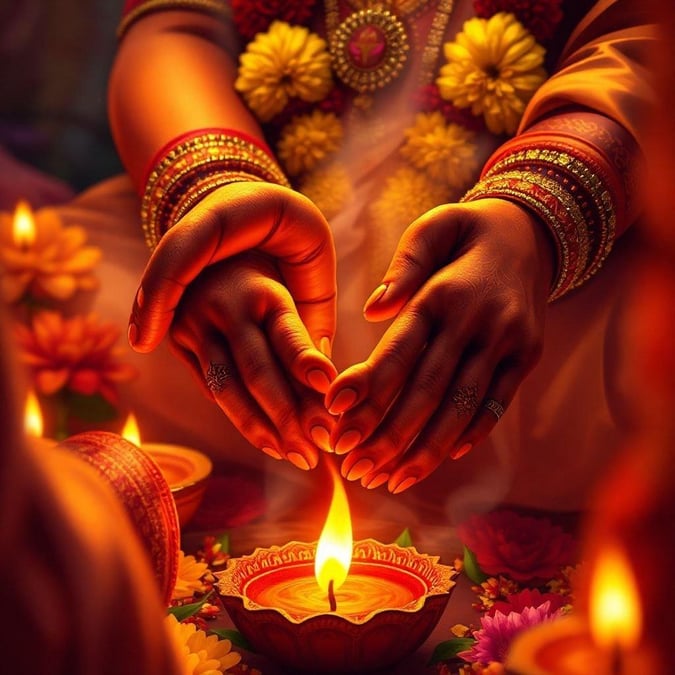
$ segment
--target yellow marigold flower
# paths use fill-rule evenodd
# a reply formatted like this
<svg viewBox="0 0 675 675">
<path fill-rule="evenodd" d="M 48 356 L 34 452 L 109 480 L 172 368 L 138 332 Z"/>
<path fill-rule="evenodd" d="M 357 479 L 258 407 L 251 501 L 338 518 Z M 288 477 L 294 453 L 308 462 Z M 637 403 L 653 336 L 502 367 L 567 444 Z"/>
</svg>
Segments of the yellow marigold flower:
<svg viewBox="0 0 675 675">
<path fill-rule="evenodd" d="M 547 76 L 543 66 L 545 50 L 511 13 L 499 12 L 488 19 L 473 18 L 466 21 L 461 32 L 456 36 L 455 41 L 444 44 L 444 53 L 448 63 L 441 68 L 437 82 L 441 96 L 458 107 L 471 107 L 472 114 L 483 114 L 488 129 L 494 133 L 514 133 L 525 109 L 526 104 Z"/>
<path fill-rule="evenodd" d="M 172 614 L 165 616 L 165 623 L 179 651 L 184 657 L 184 675 L 220 675 L 239 663 L 242 655 L 233 651 L 231 641 L 226 639 L 220 639 L 215 635 L 207 636 L 203 630 L 197 630 L 195 623 L 180 623 Z"/>
<path fill-rule="evenodd" d="M 447 124 L 441 112 L 421 113 L 416 116 L 414 125 L 405 131 L 406 141 L 401 150 L 402 155 L 417 168 L 423 170 L 433 179 L 444 181 L 452 188 L 462 188 L 471 180 L 477 168 L 476 147 L 473 141 L 473 133 L 461 126 L 453 123 Z"/>
<path fill-rule="evenodd" d="M 308 173 L 298 189 L 314 202 L 328 220 L 339 214 L 351 200 L 353 195 L 353 187 L 349 174 L 341 164 L 335 163 Z"/>
<path fill-rule="evenodd" d="M 371 206 L 371 215 L 384 227 L 392 228 L 399 231 L 407 226 L 424 213 L 432 208 L 448 201 L 447 187 L 443 184 L 433 180 L 425 173 L 409 167 L 401 167 L 391 176 L 387 179 L 383 190 L 380 196 Z"/>
<path fill-rule="evenodd" d="M 201 579 L 208 570 L 208 563 L 198 562 L 194 556 L 190 555 L 185 555 L 183 551 L 180 551 L 177 578 L 172 595 L 172 600 L 178 600 L 192 597 L 196 591 L 203 591 L 207 589 Z"/>
<path fill-rule="evenodd" d="M 121 362 L 118 358 L 120 350 L 114 347 L 120 332 L 113 324 L 100 324 L 95 315 L 77 315 L 71 318 L 65 318 L 57 312 L 44 311 L 35 315 L 30 326 L 19 324 L 15 329 L 21 360 L 31 372 L 36 390 L 41 394 L 50 395 L 64 389 L 84 395 L 100 394 L 114 406 L 118 401 L 117 385 L 134 377 L 137 371 L 131 365 Z"/>
<path fill-rule="evenodd" d="M 63 301 L 72 297 L 77 290 L 92 290 L 98 285 L 92 270 L 101 258 L 101 250 L 92 246 L 85 246 L 86 236 L 84 229 L 78 226 L 65 227 L 58 213 L 54 209 L 46 208 L 33 213 L 28 212 L 34 226 L 34 240 L 24 245 L 17 244 L 14 240 L 14 214 L 0 212 L 0 280 L 4 297 L 9 302 L 17 302 L 27 293 L 36 298 Z"/>
<path fill-rule="evenodd" d="M 266 33 L 259 33 L 247 46 L 245 52 L 241 55 L 238 76 L 235 82 L 235 89 L 241 93 L 249 106 L 261 121 L 267 121 L 283 110 L 290 98 L 296 97 L 309 102 L 315 102 L 325 98 L 332 86 L 331 59 L 324 40 L 304 27 L 292 26 L 285 22 L 274 21 Z"/>
<path fill-rule="evenodd" d="M 326 113 L 316 110 L 310 114 L 294 117 L 292 121 L 284 127 L 277 147 L 278 155 L 289 175 L 296 175 L 302 172 L 311 170 L 320 162 L 339 149 L 343 135 L 343 129 L 340 121 L 334 113 Z"/>
</svg>

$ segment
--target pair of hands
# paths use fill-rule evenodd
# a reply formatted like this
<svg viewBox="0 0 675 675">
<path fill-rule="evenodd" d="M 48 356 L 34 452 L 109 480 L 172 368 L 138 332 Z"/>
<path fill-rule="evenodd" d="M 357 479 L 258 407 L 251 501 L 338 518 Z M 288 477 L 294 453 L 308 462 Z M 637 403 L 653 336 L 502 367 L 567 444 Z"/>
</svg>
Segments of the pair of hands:
<svg viewBox="0 0 675 675">
<path fill-rule="evenodd" d="M 152 351 L 169 331 L 173 347 L 193 371 L 208 397 L 212 397 L 249 441 L 272 457 L 288 460 L 304 470 L 316 467 L 321 450 L 344 455 L 342 475 L 371 489 L 387 483 L 389 491 L 401 492 L 429 475 L 448 457 L 459 458 L 485 437 L 497 421 L 496 415 L 481 404 L 489 398 L 506 407 L 541 352 L 545 308 L 552 272 L 552 255 L 544 228 L 528 212 L 511 202 L 487 199 L 471 203 L 440 206 L 419 218 L 405 231 L 382 284 L 366 302 L 365 318 L 376 321 L 394 319 L 368 358 L 338 374 L 330 358 L 330 346 L 335 330 L 335 255 L 330 228 L 318 209 L 298 192 L 270 184 L 235 183 L 212 192 L 164 236 L 146 267 L 132 312 L 128 339 L 138 352 Z"/>
</svg>

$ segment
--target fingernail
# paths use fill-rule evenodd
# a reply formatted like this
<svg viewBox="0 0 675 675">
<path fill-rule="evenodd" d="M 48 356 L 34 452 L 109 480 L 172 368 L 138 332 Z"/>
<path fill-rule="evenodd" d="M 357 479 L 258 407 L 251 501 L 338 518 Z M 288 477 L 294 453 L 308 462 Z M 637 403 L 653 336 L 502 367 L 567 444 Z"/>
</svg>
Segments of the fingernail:
<svg viewBox="0 0 675 675">
<path fill-rule="evenodd" d="M 309 470 L 311 467 L 309 463 L 305 457 L 299 453 L 295 452 L 287 453 L 287 459 L 293 464 L 300 469 L 305 470 Z"/>
<path fill-rule="evenodd" d="M 345 454 L 357 446 L 361 439 L 361 433 L 356 430 L 349 430 L 341 435 L 336 444 L 334 449 L 336 454 L 340 455 Z"/>
<path fill-rule="evenodd" d="M 320 425 L 315 425 L 310 430 L 310 434 L 312 439 L 317 446 L 326 452 L 332 453 L 333 450 L 330 444 L 330 433 L 326 428 Z"/>
<path fill-rule="evenodd" d="M 329 338 L 324 336 L 320 339 L 319 344 L 319 348 L 322 353 L 329 358 L 331 357 L 332 353 L 332 349 L 331 342 Z"/>
<path fill-rule="evenodd" d="M 127 334 L 128 342 L 132 345 L 136 344 L 138 337 L 139 332 L 138 328 L 136 324 L 132 322 L 128 327 L 128 332 Z"/>
<path fill-rule="evenodd" d="M 392 488 L 390 488 L 390 492 L 394 494 L 398 494 L 406 490 L 416 483 L 417 479 L 413 477 L 408 477 L 396 485 Z"/>
<path fill-rule="evenodd" d="M 374 466 L 374 464 L 372 460 L 365 458 L 363 458 L 356 463 L 349 471 L 346 477 L 349 481 L 357 480 L 361 478 L 372 470 Z"/>
<path fill-rule="evenodd" d="M 388 284 L 380 284 L 372 293 L 367 300 L 364 306 L 364 312 L 368 309 L 382 298 L 386 292 L 389 286 Z"/>
<path fill-rule="evenodd" d="M 458 449 L 450 453 L 451 459 L 457 460 L 468 453 L 472 449 L 473 445 L 471 443 L 467 443 L 463 445 Z"/>
<path fill-rule="evenodd" d="M 277 460 L 281 460 L 282 456 L 278 451 L 271 447 L 267 446 L 261 448 L 261 451 L 268 455 L 269 456 Z"/>
<path fill-rule="evenodd" d="M 326 393 L 330 386 L 330 380 L 324 371 L 317 369 L 311 369 L 306 376 L 307 380 L 311 387 L 322 393 Z"/>
<path fill-rule="evenodd" d="M 389 480 L 390 474 L 388 473 L 381 473 L 376 475 L 373 479 L 366 483 L 362 486 L 370 490 L 374 489 L 382 485 Z"/>
<path fill-rule="evenodd" d="M 142 286 L 138 288 L 138 291 L 136 297 L 136 303 L 139 308 L 142 308 L 144 303 L 144 290 Z"/>
<path fill-rule="evenodd" d="M 355 402 L 358 396 L 357 391 L 349 387 L 343 389 L 336 395 L 328 409 L 330 413 L 335 415 L 343 412 L 350 408 Z"/>
</svg>

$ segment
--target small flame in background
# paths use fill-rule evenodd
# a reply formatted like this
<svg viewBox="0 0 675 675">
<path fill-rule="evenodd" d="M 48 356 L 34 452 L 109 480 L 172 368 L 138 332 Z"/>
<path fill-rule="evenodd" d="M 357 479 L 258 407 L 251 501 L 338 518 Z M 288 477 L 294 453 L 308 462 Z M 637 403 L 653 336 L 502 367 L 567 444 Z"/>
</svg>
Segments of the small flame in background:
<svg viewBox="0 0 675 675">
<path fill-rule="evenodd" d="M 24 428 L 27 435 L 33 437 L 42 437 L 43 433 L 43 417 L 39 402 L 34 391 L 30 390 L 28 393 L 26 400 L 24 416 Z"/>
<path fill-rule="evenodd" d="M 20 200 L 17 204 L 14 213 L 12 235 L 14 244 L 19 248 L 28 248 L 35 242 L 36 234 L 36 228 L 32 210 L 27 202 Z"/>
<path fill-rule="evenodd" d="M 133 413 L 129 413 L 121 434 L 124 438 L 137 446 L 141 446 L 140 432 L 137 421 Z"/>
<path fill-rule="evenodd" d="M 628 559 L 623 550 L 615 544 L 604 549 L 599 553 L 592 575 L 590 590 L 590 623 L 593 636 L 598 645 L 608 648 L 619 647 L 625 649 L 635 646 L 640 638 L 642 627 L 642 612 L 635 578 Z"/>
</svg>

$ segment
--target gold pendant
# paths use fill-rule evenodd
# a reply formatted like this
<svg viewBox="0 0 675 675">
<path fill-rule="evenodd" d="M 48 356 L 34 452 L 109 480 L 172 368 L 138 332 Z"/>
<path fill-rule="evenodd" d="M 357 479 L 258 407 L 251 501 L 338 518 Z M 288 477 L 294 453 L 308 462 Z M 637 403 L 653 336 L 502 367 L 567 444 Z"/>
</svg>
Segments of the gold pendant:
<svg viewBox="0 0 675 675">
<path fill-rule="evenodd" d="M 405 27 L 398 17 L 384 8 L 363 9 L 353 13 L 340 23 L 331 38 L 331 54 L 335 74 L 342 82 L 362 94 L 372 92 L 385 86 L 399 75 L 407 59 L 409 48 L 408 38 Z"/>
</svg>

